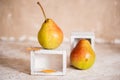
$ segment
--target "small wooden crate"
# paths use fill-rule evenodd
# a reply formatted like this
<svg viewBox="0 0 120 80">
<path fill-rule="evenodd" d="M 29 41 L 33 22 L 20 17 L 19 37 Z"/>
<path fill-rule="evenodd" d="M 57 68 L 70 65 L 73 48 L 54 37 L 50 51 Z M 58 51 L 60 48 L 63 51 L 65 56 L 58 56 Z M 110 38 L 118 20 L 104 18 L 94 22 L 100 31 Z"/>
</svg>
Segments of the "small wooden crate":
<svg viewBox="0 0 120 80">
<path fill-rule="evenodd" d="M 95 37 L 93 32 L 72 32 L 71 37 L 71 50 L 74 48 L 80 39 L 85 39 L 89 40 L 90 43 L 93 49 L 94 49 L 94 41 Z"/>
<path fill-rule="evenodd" d="M 31 74 L 34 75 L 65 75 L 66 71 L 66 51 L 62 50 L 49 50 L 42 49 L 35 51 L 31 51 Z M 43 70 L 54 70 L 54 72 L 50 73 L 43 72 Z"/>
</svg>

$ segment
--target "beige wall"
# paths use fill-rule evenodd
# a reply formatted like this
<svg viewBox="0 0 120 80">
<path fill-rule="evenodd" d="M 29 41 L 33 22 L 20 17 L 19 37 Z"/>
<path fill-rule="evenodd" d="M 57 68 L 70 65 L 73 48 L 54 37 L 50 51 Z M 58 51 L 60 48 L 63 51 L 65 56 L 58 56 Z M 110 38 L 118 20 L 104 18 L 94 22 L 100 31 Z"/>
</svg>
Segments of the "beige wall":
<svg viewBox="0 0 120 80">
<path fill-rule="evenodd" d="M 36 3 L 38 1 L 40 1 L 42 4 L 48 17 L 54 19 L 55 22 L 60 26 L 63 31 L 65 36 L 69 38 L 70 34 L 72 31 L 91 32 L 95 32 L 96 38 L 104 39 L 109 41 L 112 40 L 116 39 L 120 39 L 120 0 L 0 0 L 0 37 L 13 37 L 17 39 L 21 37 L 21 36 L 34 37 L 36 36 L 39 29 L 44 19 L 42 12 L 41 13 L 40 9 Z"/>
</svg>

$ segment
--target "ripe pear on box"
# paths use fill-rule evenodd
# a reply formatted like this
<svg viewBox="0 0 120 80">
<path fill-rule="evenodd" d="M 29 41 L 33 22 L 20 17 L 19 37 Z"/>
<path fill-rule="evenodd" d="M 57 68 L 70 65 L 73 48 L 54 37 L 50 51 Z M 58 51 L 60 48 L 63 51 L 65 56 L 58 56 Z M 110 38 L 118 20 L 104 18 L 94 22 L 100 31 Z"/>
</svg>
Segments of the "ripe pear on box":
<svg viewBox="0 0 120 80">
<path fill-rule="evenodd" d="M 94 64 L 96 56 L 95 57 L 95 53 L 91 46 L 91 45 L 88 40 L 84 39 L 80 39 L 82 40 L 79 40 L 76 46 L 75 45 L 75 49 L 74 47 L 73 50 L 71 52 L 70 57 L 70 61 L 72 66 L 78 69 L 84 70 L 89 68 Z"/>
<path fill-rule="evenodd" d="M 58 47 L 59 47 L 63 40 L 63 32 L 62 31 L 52 19 L 46 18 L 46 16 L 43 8 L 39 2 L 36 3 L 40 6 L 40 7 L 44 16 L 45 20 L 42 25 L 38 33 L 38 41 L 43 48 L 48 49 L 54 49 Z"/>
</svg>

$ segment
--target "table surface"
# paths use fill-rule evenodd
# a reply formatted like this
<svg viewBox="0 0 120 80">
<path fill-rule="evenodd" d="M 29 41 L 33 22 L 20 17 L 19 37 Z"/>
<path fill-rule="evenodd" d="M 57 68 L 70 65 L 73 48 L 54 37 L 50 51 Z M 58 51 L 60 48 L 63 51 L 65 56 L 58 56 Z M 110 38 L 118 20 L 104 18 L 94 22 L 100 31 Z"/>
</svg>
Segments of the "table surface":
<svg viewBox="0 0 120 80">
<path fill-rule="evenodd" d="M 14 42 L 0 41 L 0 80 L 120 80 L 120 44 L 95 44 L 96 59 L 95 63 L 90 69 L 86 70 L 78 70 L 73 68 L 69 65 L 69 61 L 70 47 L 69 42 L 63 43 L 60 47 L 66 50 L 67 50 L 67 71 L 65 75 L 63 76 L 44 76 L 36 75 L 38 76 L 32 75 L 30 75 L 30 55 L 29 51 L 25 50 L 29 47 L 36 47 L 40 45 L 36 42 Z"/>
</svg>

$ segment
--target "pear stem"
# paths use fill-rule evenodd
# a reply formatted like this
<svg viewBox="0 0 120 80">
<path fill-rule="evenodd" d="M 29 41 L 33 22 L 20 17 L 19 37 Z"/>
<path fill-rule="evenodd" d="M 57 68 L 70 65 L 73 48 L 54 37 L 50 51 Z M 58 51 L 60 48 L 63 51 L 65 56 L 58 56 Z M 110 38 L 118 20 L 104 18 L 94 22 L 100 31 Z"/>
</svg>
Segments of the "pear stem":
<svg viewBox="0 0 120 80">
<path fill-rule="evenodd" d="M 39 1 L 38 3 L 37 1 L 37 3 L 41 9 L 44 16 L 45 20 L 47 19 L 46 16 L 46 15 L 42 6 Z"/>
</svg>

